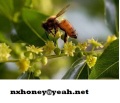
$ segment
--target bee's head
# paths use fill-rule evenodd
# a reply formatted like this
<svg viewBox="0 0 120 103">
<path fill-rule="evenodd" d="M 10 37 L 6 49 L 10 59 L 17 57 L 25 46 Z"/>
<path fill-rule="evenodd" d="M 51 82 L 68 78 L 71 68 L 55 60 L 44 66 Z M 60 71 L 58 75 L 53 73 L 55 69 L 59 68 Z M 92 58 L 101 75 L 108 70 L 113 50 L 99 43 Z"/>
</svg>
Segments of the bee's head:
<svg viewBox="0 0 120 103">
<path fill-rule="evenodd" d="M 45 30 L 49 27 L 47 27 L 47 23 L 45 22 L 44 22 L 43 21 L 42 26 Z"/>
</svg>

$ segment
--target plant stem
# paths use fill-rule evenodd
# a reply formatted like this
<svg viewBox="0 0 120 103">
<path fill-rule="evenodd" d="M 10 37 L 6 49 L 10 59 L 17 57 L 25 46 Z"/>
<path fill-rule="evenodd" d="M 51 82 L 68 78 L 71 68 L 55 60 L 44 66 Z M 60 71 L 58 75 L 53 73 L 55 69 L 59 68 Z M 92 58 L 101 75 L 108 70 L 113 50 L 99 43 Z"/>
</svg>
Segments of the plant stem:
<svg viewBox="0 0 120 103">
<path fill-rule="evenodd" d="M 55 55 L 47 56 L 48 59 L 56 58 L 66 56 L 65 54 L 60 54 L 62 55 Z"/>
<path fill-rule="evenodd" d="M 0 63 L 9 62 L 18 62 L 19 60 L 17 58 L 16 60 L 12 60 L 2 61 Z"/>
<path fill-rule="evenodd" d="M 102 54 L 104 50 L 95 50 L 93 51 L 87 51 L 84 53 L 88 54 L 92 54 L 96 56 L 98 56 Z"/>
</svg>

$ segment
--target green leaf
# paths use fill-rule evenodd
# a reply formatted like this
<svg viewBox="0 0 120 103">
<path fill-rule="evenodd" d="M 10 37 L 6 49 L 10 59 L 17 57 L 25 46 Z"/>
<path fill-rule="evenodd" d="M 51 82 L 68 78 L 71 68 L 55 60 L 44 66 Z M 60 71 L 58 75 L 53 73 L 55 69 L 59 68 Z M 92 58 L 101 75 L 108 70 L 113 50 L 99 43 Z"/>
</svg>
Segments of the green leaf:
<svg viewBox="0 0 120 103">
<path fill-rule="evenodd" d="M 47 18 L 47 16 L 42 14 L 30 9 L 26 8 L 25 7 L 22 11 L 22 15 L 23 19 L 27 26 L 31 29 L 35 36 L 36 35 L 39 39 L 39 40 L 41 43 L 43 45 L 47 39 L 47 36 L 45 34 L 45 30 L 41 27 L 43 26 L 41 26 L 43 21 Z M 28 35 L 30 34 L 25 34 Z M 26 39 L 28 39 L 27 37 Z M 33 39 L 32 37 L 31 39 Z"/>
<path fill-rule="evenodd" d="M 27 71 L 26 73 L 22 73 L 17 79 L 28 79 L 29 77 L 29 73 Z"/>
<path fill-rule="evenodd" d="M 23 7 L 29 7 L 30 6 L 32 1 L 30 0 L 13 0 L 14 4 L 13 2 L 14 6 L 14 9 L 15 7 L 14 12 L 20 11 Z"/>
<path fill-rule="evenodd" d="M 104 50 L 103 54 L 98 58 L 98 59 L 95 66 L 92 70 L 90 76 L 89 74 L 89 79 L 105 78 L 117 78 L 118 80 L 119 76 L 119 39 L 118 39 L 114 41 Z"/>
<path fill-rule="evenodd" d="M 0 31 L 0 42 L 8 43 L 9 44 L 10 43 L 9 40 L 7 40 L 6 36 L 2 33 Z"/>
<path fill-rule="evenodd" d="M 13 0 L 0 0 L 0 14 L 1 14 L 5 16 L 11 20 L 13 16 L 14 11 Z"/>
<path fill-rule="evenodd" d="M 22 42 L 17 34 L 13 32 L 11 32 L 10 37 L 12 42 L 14 43 L 18 42 Z"/>
<path fill-rule="evenodd" d="M 86 63 L 85 64 L 85 60 L 77 59 L 79 60 L 76 60 L 66 74 L 64 75 L 62 79 L 78 79 L 78 78 L 82 71 Z"/>
<path fill-rule="evenodd" d="M 15 19 L 12 17 L 14 17 L 14 13 L 18 12 L 22 11 L 21 10 L 24 6 L 29 7 L 31 4 L 31 0 L 0 0 L 0 14 L 4 15 L 6 17 L 10 20 L 11 20 Z"/>
<path fill-rule="evenodd" d="M 11 28 L 11 23 L 9 19 L 2 15 L 0 15 L 0 31 L 6 34 L 8 34 L 8 38 L 9 36 L 9 31 L 10 33 L 12 26 Z"/>
<path fill-rule="evenodd" d="M 118 21 L 118 17 L 119 15 L 118 16 L 119 13 L 119 12 L 116 7 L 118 6 L 114 4 L 116 3 L 113 1 L 116 1 L 114 0 L 105 0 L 105 14 L 107 23 L 109 28 L 110 28 L 111 32 L 117 36 L 118 36 L 118 23 L 117 19 Z M 119 4 L 119 1 L 119 0 L 116 0 L 117 1 L 118 1 L 117 3 Z"/>
<path fill-rule="evenodd" d="M 11 37 L 11 38 L 13 41 L 17 40 L 17 39 L 18 37 L 19 39 L 18 38 L 19 42 L 20 40 L 31 45 L 42 46 L 44 45 L 44 42 L 39 39 L 39 37 L 37 37 L 33 31 L 27 26 L 25 22 L 22 21 L 21 23 L 17 24 L 16 23 L 14 27 L 16 28 L 16 32 L 18 33 L 14 34 L 12 32 Z M 16 35 L 17 38 L 16 38 L 15 40 L 14 36 Z"/>
<path fill-rule="evenodd" d="M 88 79 L 89 74 L 90 70 L 88 67 L 88 65 L 86 64 L 81 72 L 79 76 L 79 79 Z"/>
</svg>

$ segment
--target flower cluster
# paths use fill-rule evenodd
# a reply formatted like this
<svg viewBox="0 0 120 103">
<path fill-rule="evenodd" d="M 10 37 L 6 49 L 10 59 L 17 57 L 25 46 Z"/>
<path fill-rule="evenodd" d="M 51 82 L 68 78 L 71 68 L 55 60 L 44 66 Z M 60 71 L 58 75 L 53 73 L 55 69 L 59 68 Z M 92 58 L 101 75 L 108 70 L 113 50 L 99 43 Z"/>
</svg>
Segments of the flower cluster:
<svg viewBox="0 0 120 103">
<path fill-rule="evenodd" d="M 89 39 L 87 42 L 79 43 L 78 42 L 77 48 L 79 48 L 81 52 L 82 56 L 86 57 L 86 62 L 89 68 L 91 68 L 95 65 L 97 60 L 97 56 L 93 56 L 96 54 L 93 54 L 95 50 L 100 49 L 98 48 L 103 48 L 103 45 L 99 42 L 95 40 L 92 38 L 93 39 Z M 89 48 L 88 50 L 86 49 Z M 91 51 L 90 49 L 91 47 Z"/>
<path fill-rule="evenodd" d="M 48 41 L 44 44 L 46 45 L 40 48 L 33 46 L 31 46 L 27 47 L 27 51 L 30 51 L 37 54 L 40 53 L 44 54 L 43 55 L 41 58 L 41 63 L 44 65 L 46 65 L 48 61 L 47 59 L 49 59 L 45 56 L 48 56 L 54 53 L 57 55 L 65 54 L 67 56 L 74 56 L 74 55 L 76 51 L 76 47 L 77 48 L 81 51 L 79 52 L 82 52 L 82 55 L 86 57 L 86 63 L 88 64 L 89 68 L 92 68 L 95 64 L 97 60 L 97 56 L 93 56 L 92 52 L 88 54 L 86 53 L 90 51 L 87 51 L 87 48 L 91 45 L 92 45 L 94 49 L 92 49 L 92 51 L 96 48 L 103 48 L 103 45 L 99 42 L 93 39 L 94 38 L 90 39 L 86 42 L 80 43 L 79 42 L 76 46 L 72 41 L 64 43 L 63 49 L 61 49 L 58 47 L 56 47 L 53 41 Z M 59 35 L 57 36 L 61 37 Z M 59 32 L 57 33 L 59 34 Z"/>
<path fill-rule="evenodd" d="M 53 38 L 50 40 L 46 41 L 44 46 L 40 47 L 37 47 L 33 45 L 26 46 L 26 51 L 22 54 L 24 54 L 23 57 L 18 59 L 17 64 L 18 65 L 21 72 L 24 73 L 27 71 L 33 72 L 34 76 L 39 77 L 41 73 L 41 70 L 39 66 L 36 70 L 35 67 L 35 65 L 40 64 L 42 66 L 46 65 L 48 63 L 48 59 L 52 58 L 52 57 L 69 56 L 77 56 L 77 57 L 83 56 L 81 57 L 86 58 L 86 62 L 89 68 L 91 68 L 95 66 L 97 59 L 98 55 L 97 54 L 97 50 L 101 50 L 101 48 L 103 49 L 109 45 L 112 42 L 117 39 L 117 37 L 113 35 L 114 36 L 108 36 L 108 38 L 105 44 L 103 45 L 99 42 L 93 39 L 93 38 L 88 40 L 88 41 L 81 43 L 83 42 L 80 42 L 76 44 L 74 42 L 70 41 L 71 42 L 67 41 L 68 42 L 64 43 L 63 48 L 59 48 L 59 47 L 56 41 L 63 36 L 61 32 L 59 31 L 55 34 L 57 35 L 49 34 L 49 38 Z M 2 62 L 7 61 L 10 56 L 11 49 L 4 43 L 0 43 L 0 62 Z M 78 54 L 82 54 L 79 56 L 78 55 Z"/>
</svg>

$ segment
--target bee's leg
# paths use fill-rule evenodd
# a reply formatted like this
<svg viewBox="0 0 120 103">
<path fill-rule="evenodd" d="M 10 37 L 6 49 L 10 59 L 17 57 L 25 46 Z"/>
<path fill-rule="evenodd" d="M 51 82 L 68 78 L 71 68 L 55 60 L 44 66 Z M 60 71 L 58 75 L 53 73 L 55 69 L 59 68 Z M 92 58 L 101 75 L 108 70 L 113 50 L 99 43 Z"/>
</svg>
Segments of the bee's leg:
<svg viewBox="0 0 120 103">
<path fill-rule="evenodd" d="M 56 34 L 58 30 L 59 26 L 59 23 L 57 19 L 55 22 L 54 28 L 55 32 L 55 34 Z"/>
<path fill-rule="evenodd" d="M 55 28 L 54 27 L 55 33 L 56 34 L 57 33 L 57 29 Z"/>
<path fill-rule="evenodd" d="M 54 25 L 55 35 L 57 33 L 58 29 L 57 25 Z"/>
<path fill-rule="evenodd" d="M 67 33 L 65 31 L 64 40 L 65 44 L 67 41 Z"/>
<path fill-rule="evenodd" d="M 50 30 L 49 29 L 49 33 L 53 34 L 55 37 L 55 34 Z"/>
<path fill-rule="evenodd" d="M 58 26 L 55 30 L 55 35 L 58 31 Z"/>
<path fill-rule="evenodd" d="M 54 35 L 52 31 L 50 30 L 48 30 L 45 32 L 47 39 L 51 40 L 50 39 L 48 35 L 49 33 L 50 35 L 50 33 Z"/>
</svg>

